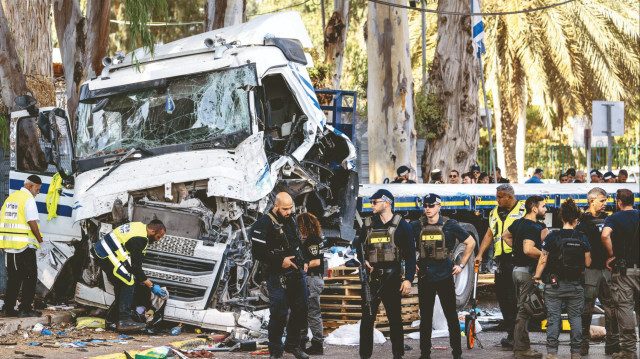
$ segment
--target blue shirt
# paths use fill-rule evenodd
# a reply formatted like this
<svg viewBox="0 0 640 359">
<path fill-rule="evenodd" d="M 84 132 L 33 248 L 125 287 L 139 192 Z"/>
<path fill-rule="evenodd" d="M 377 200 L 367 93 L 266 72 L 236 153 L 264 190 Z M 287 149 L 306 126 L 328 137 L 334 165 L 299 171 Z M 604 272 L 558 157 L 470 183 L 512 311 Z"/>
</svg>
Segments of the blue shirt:
<svg viewBox="0 0 640 359">
<path fill-rule="evenodd" d="M 609 216 L 605 219 L 604 226 L 612 229 L 611 238 L 614 255 L 618 259 L 625 259 L 627 266 L 640 265 L 639 260 L 639 249 L 638 242 L 639 242 L 637 229 L 639 222 L 640 214 L 639 210 L 634 209 L 632 210 L 626 210 L 617 212 Z"/>
<path fill-rule="evenodd" d="M 541 179 L 536 176 L 533 176 L 524 183 L 544 183 Z"/>
<path fill-rule="evenodd" d="M 441 261 L 430 259 L 425 260 L 423 259 L 418 259 L 419 277 L 426 276 L 427 282 L 437 282 L 448 278 L 452 275 L 452 271 L 454 264 L 451 258 L 447 258 Z M 450 219 L 442 226 L 445 239 L 445 245 L 449 250 L 453 250 L 456 245 L 456 240 L 462 243 L 470 236 L 468 232 L 462 228 L 456 220 Z M 411 222 L 415 238 L 416 246 L 420 245 L 420 234 L 422 229 L 421 220 L 416 220 Z M 443 215 L 439 216 L 438 224 L 443 224 Z"/>
</svg>

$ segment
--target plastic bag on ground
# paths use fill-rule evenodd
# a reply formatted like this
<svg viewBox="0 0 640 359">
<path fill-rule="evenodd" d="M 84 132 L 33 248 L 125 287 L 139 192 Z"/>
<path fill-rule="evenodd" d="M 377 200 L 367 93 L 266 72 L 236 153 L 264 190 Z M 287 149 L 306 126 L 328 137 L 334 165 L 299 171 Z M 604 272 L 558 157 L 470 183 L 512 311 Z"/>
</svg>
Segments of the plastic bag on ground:
<svg viewBox="0 0 640 359">
<path fill-rule="evenodd" d="M 90 328 L 105 328 L 105 319 L 96 317 L 78 317 L 77 320 L 76 329 L 79 329 L 87 327 Z"/>
<path fill-rule="evenodd" d="M 360 337 L 360 320 L 357 324 L 349 324 L 343 325 L 338 328 L 329 334 L 325 339 L 325 344 L 338 345 L 359 345 Z M 378 330 L 374 328 L 373 339 L 374 344 L 382 344 L 386 342 L 386 339 L 382 333 Z"/>
</svg>

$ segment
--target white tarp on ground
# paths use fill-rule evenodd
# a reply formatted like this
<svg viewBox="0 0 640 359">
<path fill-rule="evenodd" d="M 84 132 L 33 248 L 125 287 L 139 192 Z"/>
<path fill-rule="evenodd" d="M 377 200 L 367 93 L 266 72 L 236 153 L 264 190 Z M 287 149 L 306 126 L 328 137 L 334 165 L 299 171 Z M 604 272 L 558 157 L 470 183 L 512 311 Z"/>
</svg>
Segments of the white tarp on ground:
<svg viewBox="0 0 640 359">
<path fill-rule="evenodd" d="M 325 344 L 336 345 L 359 345 L 360 337 L 360 320 L 357 324 L 349 324 L 343 325 L 338 328 L 329 334 L 325 339 Z M 382 344 L 386 342 L 384 335 L 378 330 L 374 328 L 374 344 Z"/>
<path fill-rule="evenodd" d="M 436 298 L 434 305 L 434 309 L 432 323 L 432 338 L 448 337 L 449 335 L 447 322 L 438 296 Z M 407 335 L 408 338 L 413 339 L 420 339 L 420 332 L 414 332 Z M 464 323 L 464 316 L 469 312 L 459 312 L 458 315 L 459 321 L 461 317 Z M 476 332 L 481 332 L 482 330 L 480 323 L 476 320 Z M 412 322 L 412 327 L 420 327 L 420 320 Z"/>
</svg>

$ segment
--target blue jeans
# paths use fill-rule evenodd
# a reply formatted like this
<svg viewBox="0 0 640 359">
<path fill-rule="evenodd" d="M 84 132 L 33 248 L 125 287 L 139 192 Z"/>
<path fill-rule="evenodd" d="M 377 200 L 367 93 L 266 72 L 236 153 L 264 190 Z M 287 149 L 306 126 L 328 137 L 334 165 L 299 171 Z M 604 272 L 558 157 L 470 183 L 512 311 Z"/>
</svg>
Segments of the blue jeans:
<svg viewBox="0 0 640 359">
<path fill-rule="evenodd" d="M 582 338 L 581 334 L 582 330 L 582 316 L 584 305 L 584 290 L 578 281 L 573 281 L 559 280 L 559 285 L 557 289 L 552 288 L 548 283 L 545 287 L 544 299 L 547 310 L 547 353 L 552 354 L 557 354 L 559 342 L 558 338 L 562 321 L 561 318 L 561 308 L 563 301 L 566 305 L 566 309 L 571 329 L 570 335 L 571 347 L 571 353 L 580 353 Z"/>
<path fill-rule="evenodd" d="M 308 298 L 306 282 L 306 273 L 300 270 L 301 276 L 299 280 L 287 282 L 284 288 L 281 282 L 282 274 L 270 274 L 267 281 L 267 288 L 269 293 L 270 307 L 270 318 L 268 326 L 269 351 L 272 357 L 282 355 L 283 351 L 282 337 L 286 325 L 287 333 L 285 344 L 288 347 L 298 347 L 300 344 L 301 334 L 301 330 L 307 327 Z"/>
</svg>

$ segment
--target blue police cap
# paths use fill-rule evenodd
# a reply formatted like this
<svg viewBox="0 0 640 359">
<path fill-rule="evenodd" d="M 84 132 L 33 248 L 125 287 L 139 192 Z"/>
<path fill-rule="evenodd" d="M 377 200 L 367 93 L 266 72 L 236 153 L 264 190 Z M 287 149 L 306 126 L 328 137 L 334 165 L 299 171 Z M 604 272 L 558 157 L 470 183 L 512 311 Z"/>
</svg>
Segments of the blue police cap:
<svg viewBox="0 0 640 359">
<path fill-rule="evenodd" d="M 441 198 L 439 195 L 432 193 L 428 193 L 430 194 L 425 195 L 423 199 L 423 204 L 441 204 Z"/>
<path fill-rule="evenodd" d="M 377 191 L 370 197 L 370 201 L 371 200 L 381 199 L 386 201 L 391 204 L 394 202 L 394 197 L 389 190 L 381 189 Z"/>
</svg>

